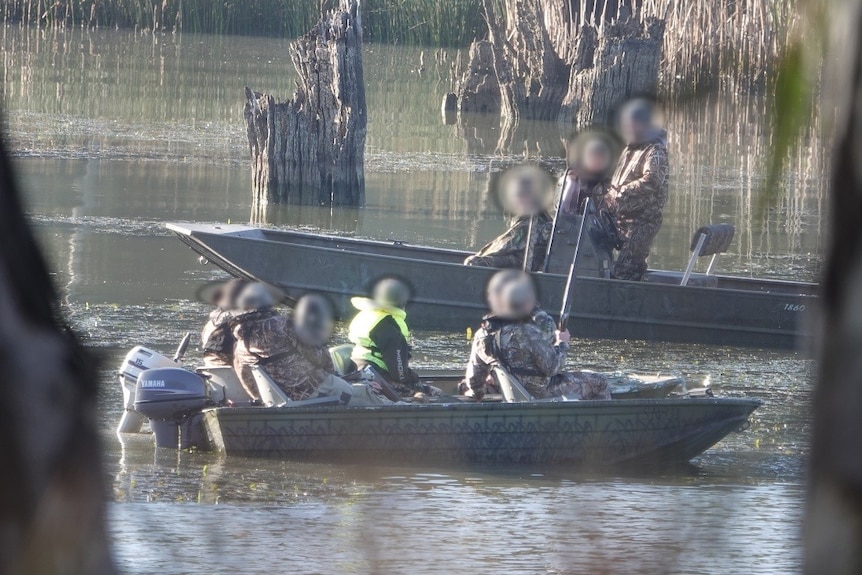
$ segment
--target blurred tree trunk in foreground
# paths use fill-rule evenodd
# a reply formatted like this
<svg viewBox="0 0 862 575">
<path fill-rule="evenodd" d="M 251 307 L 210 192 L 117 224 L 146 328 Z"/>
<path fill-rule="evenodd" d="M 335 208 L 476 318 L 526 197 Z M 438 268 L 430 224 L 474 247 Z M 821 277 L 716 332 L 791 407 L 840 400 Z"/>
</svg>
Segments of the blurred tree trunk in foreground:
<svg viewBox="0 0 862 575">
<path fill-rule="evenodd" d="M 843 89 L 826 88 L 823 93 L 837 95 L 839 100 L 831 186 L 830 226 L 831 232 L 822 291 L 822 322 L 819 372 L 815 400 L 815 423 L 806 532 L 806 572 L 813 574 L 862 574 L 862 227 L 859 220 L 862 215 L 862 47 L 859 36 L 862 25 L 862 1 L 853 1 L 828 3 L 836 23 L 844 22 L 844 58 L 836 60 L 841 67 L 832 80 Z M 832 42 L 840 43 L 833 29 Z"/>
<path fill-rule="evenodd" d="M 58 300 L 40 252 L 26 220 L 5 149 L 0 145 L 0 302 L 0 480 L 0 574 L 104 574 L 113 572 L 104 524 L 105 499 L 95 412 L 97 381 L 91 362 L 59 316 Z"/>
</svg>

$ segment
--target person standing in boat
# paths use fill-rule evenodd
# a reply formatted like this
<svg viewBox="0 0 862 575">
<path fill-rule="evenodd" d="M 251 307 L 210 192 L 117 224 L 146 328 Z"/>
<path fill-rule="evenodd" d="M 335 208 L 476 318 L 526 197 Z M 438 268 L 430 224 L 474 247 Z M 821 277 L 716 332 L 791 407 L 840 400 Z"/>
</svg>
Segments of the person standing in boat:
<svg viewBox="0 0 862 575">
<path fill-rule="evenodd" d="M 591 133 L 576 139 L 569 144 L 571 156 L 568 170 L 564 176 L 565 184 L 562 188 L 562 199 L 559 203 L 561 215 L 571 218 L 583 215 L 587 199 L 591 199 L 593 210 L 605 209 L 605 199 L 611 185 L 610 174 L 612 167 L 613 153 L 611 145 L 606 137 L 596 133 Z"/>
<path fill-rule="evenodd" d="M 668 197 L 669 164 L 666 131 L 654 125 L 654 105 L 646 100 L 639 99 L 625 104 L 620 116 L 620 131 L 626 146 L 620 158 L 612 180 L 607 203 L 616 220 L 623 244 L 614 265 L 613 278 L 640 282 L 647 270 L 647 260 L 653 242 L 662 224 L 662 212 Z"/>
<path fill-rule="evenodd" d="M 489 374 L 495 365 L 500 365 L 520 381 L 531 395 L 536 399 L 563 396 L 583 400 L 611 399 L 607 380 L 601 374 L 581 371 L 564 371 L 570 337 L 568 331 L 557 331 L 552 342 L 548 337 L 542 320 L 534 315 L 538 305 L 532 278 L 525 275 L 506 284 L 498 303 L 488 300 L 493 312 L 485 318 L 481 327 L 474 335 L 466 382 L 475 397 L 481 399 L 484 395 Z"/>
<path fill-rule="evenodd" d="M 521 269 L 525 267 L 530 271 L 537 271 L 543 268 L 546 249 L 551 234 L 552 220 L 547 210 L 550 180 L 543 170 L 534 166 L 521 166 L 508 171 L 501 179 L 502 207 L 508 213 L 516 214 L 506 232 L 482 248 L 477 254 L 470 256 L 464 261 L 464 265 L 488 267 Z"/>
<path fill-rule="evenodd" d="M 205 367 L 212 367 L 233 366 L 234 341 L 231 327 L 231 323 L 238 295 L 247 284 L 246 280 L 238 279 L 232 279 L 218 285 L 206 299 L 216 307 L 209 315 L 208 320 L 201 333 L 203 361 Z"/>
<path fill-rule="evenodd" d="M 351 299 L 351 303 L 359 312 L 354 318 L 349 326 L 348 337 L 353 346 L 351 359 L 359 371 L 372 367 L 402 395 L 412 394 L 417 388 L 419 383 L 418 375 L 409 367 L 410 355 L 410 336 L 405 308 L 409 300 L 411 291 L 407 283 L 395 278 L 385 278 L 378 281 L 372 289 L 373 298 L 355 297 Z"/>
</svg>

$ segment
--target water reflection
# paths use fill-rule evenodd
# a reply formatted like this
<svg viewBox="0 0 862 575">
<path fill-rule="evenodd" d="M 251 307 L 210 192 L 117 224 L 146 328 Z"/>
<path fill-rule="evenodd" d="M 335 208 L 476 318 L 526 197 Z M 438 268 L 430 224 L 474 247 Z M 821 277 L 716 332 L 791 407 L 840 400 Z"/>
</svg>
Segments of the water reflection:
<svg viewBox="0 0 862 575">
<path fill-rule="evenodd" d="M 791 354 L 727 348 L 603 341 L 576 342 L 569 361 L 584 368 L 679 373 L 695 383 L 709 376 L 720 393 L 764 398 L 748 432 L 731 436 L 698 462 L 694 474 L 669 477 L 577 477 L 544 471 L 377 470 L 226 459 L 209 454 L 155 451 L 147 436 L 119 446 L 113 434 L 122 407 L 115 369 L 126 350 L 138 343 L 170 351 L 186 331 L 198 332 L 207 310 L 193 298 L 200 283 L 220 276 L 164 230 L 165 221 L 256 222 L 458 248 L 477 248 L 501 231 L 505 223 L 487 201 L 488 173 L 499 165 L 500 129 L 494 122 L 470 127 L 442 124 L 439 103 L 446 84 L 441 75 L 414 73 L 418 50 L 376 46 L 366 47 L 369 112 L 367 207 L 359 210 L 291 206 L 252 213 L 242 109 L 243 86 L 289 96 L 293 80 L 283 41 L 259 38 L 137 35 L 131 32 L 63 30 L 43 31 L 4 27 L 3 97 L 31 215 L 65 297 L 72 323 L 102 355 L 100 411 L 115 501 L 111 511 L 119 558 L 125 572 L 253 571 L 281 564 L 282 570 L 432 573 L 441 562 L 471 571 L 511 573 L 658 572 L 793 572 L 798 562 L 796 525 L 803 502 L 801 485 L 810 419 L 811 363 Z M 745 274 L 814 280 L 819 271 L 826 160 L 816 136 L 792 160 L 779 205 L 759 216 L 757 200 L 768 138 L 761 99 L 718 97 L 667 110 L 673 168 L 671 194 L 652 264 L 679 269 L 685 265 L 691 231 L 705 222 L 735 223 L 738 236 L 719 268 Z M 417 367 L 454 368 L 466 361 L 469 343 L 463 335 L 419 331 L 414 352 Z M 504 153 L 536 155 L 538 137 L 510 138 Z M 552 140 L 540 152 L 555 154 Z"/>
</svg>

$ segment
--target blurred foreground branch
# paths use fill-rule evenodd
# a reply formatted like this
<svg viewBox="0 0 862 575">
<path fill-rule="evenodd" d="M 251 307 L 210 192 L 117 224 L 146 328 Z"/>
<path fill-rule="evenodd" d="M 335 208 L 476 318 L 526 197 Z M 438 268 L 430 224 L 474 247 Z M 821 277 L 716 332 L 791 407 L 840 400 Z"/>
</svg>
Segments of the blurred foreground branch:
<svg viewBox="0 0 862 575">
<path fill-rule="evenodd" d="M 98 574 L 113 573 L 104 525 L 105 503 L 95 412 L 97 379 L 91 364 L 74 336 L 59 318 L 58 300 L 44 262 L 25 217 L 5 148 L 0 145 L 0 312 L 0 450 L 0 574 Z"/>
</svg>

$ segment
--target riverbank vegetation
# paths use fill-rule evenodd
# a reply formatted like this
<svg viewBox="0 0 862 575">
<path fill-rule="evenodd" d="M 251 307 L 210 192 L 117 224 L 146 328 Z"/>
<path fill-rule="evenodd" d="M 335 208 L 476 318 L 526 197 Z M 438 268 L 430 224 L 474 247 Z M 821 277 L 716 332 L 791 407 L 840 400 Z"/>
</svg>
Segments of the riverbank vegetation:
<svg viewBox="0 0 862 575">
<path fill-rule="evenodd" d="M 635 0 L 636 9 L 646 15 L 667 19 L 660 84 L 665 91 L 686 90 L 719 81 L 732 84 L 736 88 L 762 87 L 772 67 L 798 32 L 800 16 L 798 3 L 793 0 L 709 0 L 694 2 L 679 2 L 671 0 Z M 118 27 L 150 31 L 256 35 L 295 38 L 306 32 L 319 18 L 321 7 L 335 4 L 335 0 L 90 0 L 0 0 L 0 14 L 4 21 L 44 26 Z M 419 45 L 433 47 L 466 47 L 474 39 L 487 37 L 487 28 L 482 13 L 482 3 L 476 0 L 365 0 L 363 4 L 363 26 L 366 42 Z M 614 15 L 628 3 L 615 0 L 599 3 L 583 0 L 533 0 L 542 6 L 546 14 L 562 11 L 563 28 L 556 36 L 573 38 L 584 21 Z M 606 14 L 591 12 L 599 9 L 597 3 Z"/>
</svg>

